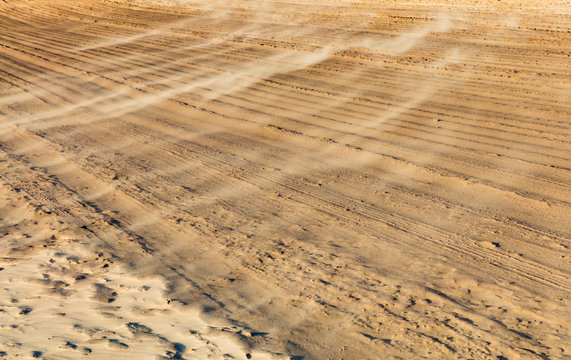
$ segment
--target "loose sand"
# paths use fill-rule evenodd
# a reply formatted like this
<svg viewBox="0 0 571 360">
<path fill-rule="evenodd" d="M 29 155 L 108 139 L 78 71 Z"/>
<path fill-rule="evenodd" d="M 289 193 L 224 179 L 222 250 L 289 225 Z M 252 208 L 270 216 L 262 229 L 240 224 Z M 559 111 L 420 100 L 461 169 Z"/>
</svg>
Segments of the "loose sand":
<svg viewBox="0 0 571 360">
<path fill-rule="evenodd" d="M 0 12 L 0 358 L 91 359 L 567 359 L 571 358 L 571 57 L 571 3 L 560 0 L 301 1 L 2 0 Z"/>
</svg>

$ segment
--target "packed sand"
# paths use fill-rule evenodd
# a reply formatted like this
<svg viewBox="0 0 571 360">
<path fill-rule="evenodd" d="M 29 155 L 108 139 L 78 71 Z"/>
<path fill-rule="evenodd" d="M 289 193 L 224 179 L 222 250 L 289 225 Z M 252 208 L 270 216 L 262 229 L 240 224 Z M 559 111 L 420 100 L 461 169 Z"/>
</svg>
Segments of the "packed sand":
<svg viewBox="0 0 571 360">
<path fill-rule="evenodd" d="M 571 2 L 560 0 L 302 1 L 111 0 L 1 0 L 0 9 L 0 358 L 92 359 L 571 359 Z"/>
</svg>

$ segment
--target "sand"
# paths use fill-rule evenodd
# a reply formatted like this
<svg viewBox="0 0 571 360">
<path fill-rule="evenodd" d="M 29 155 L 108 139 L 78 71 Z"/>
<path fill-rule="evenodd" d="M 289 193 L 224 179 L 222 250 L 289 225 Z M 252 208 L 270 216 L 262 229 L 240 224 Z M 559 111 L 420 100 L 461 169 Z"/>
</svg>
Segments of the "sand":
<svg viewBox="0 0 571 360">
<path fill-rule="evenodd" d="M 304 1 L 2 0 L 0 12 L 0 358 L 79 359 L 571 359 L 571 157 L 571 3 L 561 0 Z"/>
</svg>

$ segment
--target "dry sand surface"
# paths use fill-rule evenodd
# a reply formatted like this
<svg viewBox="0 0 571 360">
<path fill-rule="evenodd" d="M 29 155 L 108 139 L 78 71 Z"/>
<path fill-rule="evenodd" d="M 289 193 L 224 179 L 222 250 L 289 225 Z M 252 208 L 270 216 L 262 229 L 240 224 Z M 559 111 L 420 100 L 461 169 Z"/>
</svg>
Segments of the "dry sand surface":
<svg viewBox="0 0 571 360">
<path fill-rule="evenodd" d="M 96 359 L 571 359 L 571 2 L 561 0 L 417 0 L 197 1 L 173 0 L 1 0 L 0 9 L 0 358 Z"/>
</svg>

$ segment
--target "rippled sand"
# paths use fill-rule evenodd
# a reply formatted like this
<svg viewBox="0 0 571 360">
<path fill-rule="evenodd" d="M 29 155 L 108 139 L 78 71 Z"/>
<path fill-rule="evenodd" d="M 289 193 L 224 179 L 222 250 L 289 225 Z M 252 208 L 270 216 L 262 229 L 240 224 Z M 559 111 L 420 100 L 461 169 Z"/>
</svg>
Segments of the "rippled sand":
<svg viewBox="0 0 571 360">
<path fill-rule="evenodd" d="M 571 358 L 570 339 L 571 251 L 571 15 L 566 1 L 337 1 L 279 2 L 275 1 L 2 0 L 0 8 L 0 358 L 91 359 L 556 359 Z"/>
</svg>

